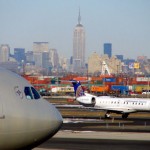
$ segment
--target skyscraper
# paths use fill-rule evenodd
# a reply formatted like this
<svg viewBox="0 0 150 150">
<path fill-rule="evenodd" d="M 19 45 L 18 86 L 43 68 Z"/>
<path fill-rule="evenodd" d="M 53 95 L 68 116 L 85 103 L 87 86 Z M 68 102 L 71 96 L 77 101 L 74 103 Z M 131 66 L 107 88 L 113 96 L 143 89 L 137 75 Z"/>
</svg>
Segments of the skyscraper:
<svg viewBox="0 0 150 150">
<path fill-rule="evenodd" d="M 112 56 L 112 44 L 110 43 L 104 43 L 104 54 L 107 54 L 109 58 Z"/>
<path fill-rule="evenodd" d="M 37 53 L 41 52 L 41 53 L 46 51 L 47 53 L 49 50 L 49 43 L 47 42 L 34 42 L 33 45 L 33 53 L 39 52 Z"/>
<path fill-rule="evenodd" d="M 52 66 L 54 69 L 58 69 L 59 63 L 59 57 L 56 49 L 50 49 L 50 59 Z"/>
<path fill-rule="evenodd" d="M 2 44 L 0 48 L 0 62 L 8 62 L 9 61 L 10 49 L 9 45 L 7 44 Z"/>
<path fill-rule="evenodd" d="M 73 70 L 77 70 L 76 71 L 81 68 L 84 68 L 85 66 L 85 33 L 83 25 L 81 23 L 80 8 L 79 10 L 78 23 L 75 28 L 74 30 L 73 39 Z"/>
<path fill-rule="evenodd" d="M 14 48 L 14 57 L 19 63 L 23 63 L 21 62 L 26 60 L 25 55 L 25 49 L 23 48 Z"/>
<path fill-rule="evenodd" d="M 43 53 L 45 52 L 49 53 L 49 43 L 47 42 L 34 42 L 33 45 L 33 53 L 34 61 L 36 66 L 43 67 Z"/>
<path fill-rule="evenodd" d="M 121 60 L 122 62 L 123 60 L 123 55 L 116 55 L 117 59 Z"/>
<path fill-rule="evenodd" d="M 25 55 L 26 55 L 26 62 L 28 63 L 32 63 L 32 65 L 34 61 L 33 60 L 33 51 L 27 51 Z"/>
</svg>

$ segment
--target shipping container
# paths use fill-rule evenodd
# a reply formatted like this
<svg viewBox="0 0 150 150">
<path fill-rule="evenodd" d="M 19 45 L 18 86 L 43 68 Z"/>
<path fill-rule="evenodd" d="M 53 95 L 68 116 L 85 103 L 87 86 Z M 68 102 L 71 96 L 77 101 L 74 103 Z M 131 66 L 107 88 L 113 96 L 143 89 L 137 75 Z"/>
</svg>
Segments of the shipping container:
<svg viewBox="0 0 150 150">
<path fill-rule="evenodd" d="M 108 86 L 91 86 L 91 87 L 90 91 L 93 92 L 108 92 L 109 88 Z"/>
<path fill-rule="evenodd" d="M 102 78 L 98 77 L 91 77 L 90 83 L 93 84 L 102 84 L 103 82 Z"/>
<path fill-rule="evenodd" d="M 103 82 L 116 82 L 116 78 L 103 78 Z"/>
<path fill-rule="evenodd" d="M 78 77 L 74 77 L 73 80 L 80 81 L 82 81 L 87 82 L 88 78 L 84 76 L 80 76 L 82 77 L 79 76 Z"/>
<path fill-rule="evenodd" d="M 128 85 L 128 87 L 129 91 L 133 91 L 133 86 L 132 85 Z"/>
<path fill-rule="evenodd" d="M 142 93 L 143 90 L 150 90 L 150 87 L 147 85 L 133 85 L 133 89 L 134 91 L 140 93 L 138 92 Z"/>
<path fill-rule="evenodd" d="M 123 84 L 124 82 L 124 78 L 122 77 L 118 77 L 117 80 L 118 85 L 119 84 Z"/>
<path fill-rule="evenodd" d="M 137 77 L 136 80 L 138 82 L 146 82 L 150 81 L 150 78 L 148 77 Z"/>
<path fill-rule="evenodd" d="M 54 87 L 52 88 L 51 89 L 52 94 L 53 93 L 58 93 L 56 92 L 63 93 L 70 93 L 74 92 L 74 88 L 72 87 Z"/>
<path fill-rule="evenodd" d="M 111 90 L 118 91 L 116 90 L 120 91 L 121 94 L 128 94 L 129 91 L 128 86 L 120 85 L 112 85 L 111 88 Z"/>
</svg>

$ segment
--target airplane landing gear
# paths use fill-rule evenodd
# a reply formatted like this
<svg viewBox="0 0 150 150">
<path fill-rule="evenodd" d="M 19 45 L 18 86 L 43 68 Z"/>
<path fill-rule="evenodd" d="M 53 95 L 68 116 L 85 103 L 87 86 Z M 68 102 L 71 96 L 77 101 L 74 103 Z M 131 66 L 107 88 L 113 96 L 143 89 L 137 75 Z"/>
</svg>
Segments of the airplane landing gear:
<svg viewBox="0 0 150 150">
<path fill-rule="evenodd" d="M 108 112 L 105 114 L 105 118 L 108 119 L 109 118 L 110 120 L 111 117 L 110 112 Z"/>
<path fill-rule="evenodd" d="M 127 119 L 127 118 L 129 114 L 130 113 L 125 113 L 121 115 L 123 116 L 122 117 L 123 119 Z"/>
</svg>

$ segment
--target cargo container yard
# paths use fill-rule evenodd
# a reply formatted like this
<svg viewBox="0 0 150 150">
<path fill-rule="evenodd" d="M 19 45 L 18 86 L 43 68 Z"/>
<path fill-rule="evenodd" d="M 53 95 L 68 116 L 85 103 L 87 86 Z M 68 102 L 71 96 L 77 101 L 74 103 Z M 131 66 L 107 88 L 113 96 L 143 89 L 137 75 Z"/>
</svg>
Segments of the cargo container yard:
<svg viewBox="0 0 150 150">
<path fill-rule="evenodd" d="M 86 90 L 89 92 L 97 94 L 107 94 L 111 95 L 118 94 L 124 95 L 137 94 L 142 94 L 144 90 L 145 91 L 149 91 L 150 89 L 149 85 L 150 77 L 137 77 L 117 76 L 108 76 L 91 77 L 73 75 L 69 75 L 64 77 L 59 77 L 41 76 L 28 76 L 24 75 L 23 77 L 27 79 L 37 90 L 41 92 L 46 91 L 52 94 L 53 93 L 65 94 L 69 93 L 73 93 L 73 88 L 71 87 L 72 85 L 67 81 L 74 79 L 74 80 L 78 80 L 83 83 L 82 84 L 85 90 Z"/>
</svg>

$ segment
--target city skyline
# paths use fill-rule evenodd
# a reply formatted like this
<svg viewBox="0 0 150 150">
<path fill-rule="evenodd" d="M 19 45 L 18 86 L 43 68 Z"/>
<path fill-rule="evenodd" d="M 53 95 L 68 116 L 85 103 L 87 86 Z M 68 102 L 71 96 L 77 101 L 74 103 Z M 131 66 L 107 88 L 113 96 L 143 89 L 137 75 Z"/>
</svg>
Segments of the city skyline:
<svg viewBox="0 0 150 150">
<path fill-rule="evenodd" d="M 150 46 L 149 42 L 150 38 L 150 18 L 149 20 L 150 12 L 150 0 L 128 0 L 124 1 L 116 0 L 92 0 L 94 1 L 86 0 L 54 0 L 30 0 L 23 1 L 17 0 L 11 1 L 1 0 L 0 3 L 1 8 L 0 11 L 0 17 L 1 21 L 0 30 L 0 44 L 9 44 L 12 53 L 15 48 L 25 48 L 26 51 L 33 50 L 33 42 L 49 42 L 49 47 L 57 49 L 59 54 L 62 55 L 64 54 L 68 58 L 74 54 L 72 54 L 73 48 L 73 32 L 78 20 L 78 14 L 79 6 L 81 12 L 82 20 L 81 20 L 86 32 L 86 58 L 94 52 L 96 52 L 100 55 L 104 54 L 103 53 L 103 43 L 112 43 L 112 55 L 117 55 L 122 54 L 126 58 L 132 58 L 136 59 L 137 57 L 142 55 L 146 56 L 150 59 Z"/>
</svg>

